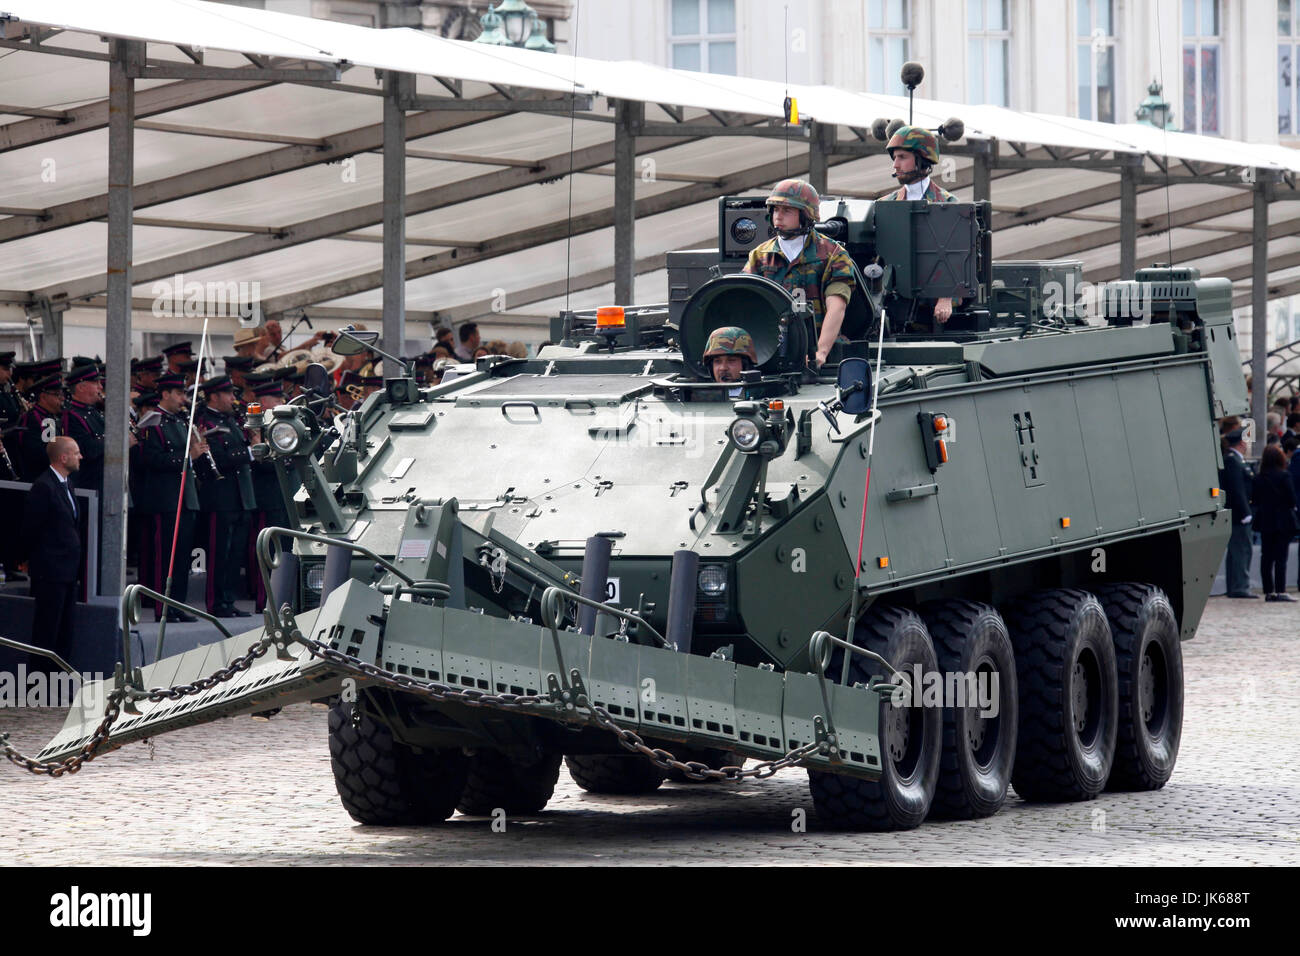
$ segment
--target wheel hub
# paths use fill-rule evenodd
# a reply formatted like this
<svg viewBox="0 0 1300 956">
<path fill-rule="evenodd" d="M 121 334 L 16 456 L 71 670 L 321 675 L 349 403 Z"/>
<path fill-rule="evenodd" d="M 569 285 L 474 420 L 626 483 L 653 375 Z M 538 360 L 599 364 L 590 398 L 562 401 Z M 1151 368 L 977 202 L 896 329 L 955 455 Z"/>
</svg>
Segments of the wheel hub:
<svg viewBox="0 0 1300 956">
<path fill-rule="evenodd" d="M 1072 697 L 1075 731 L 1081 734 L 1087 726 L 1088 716 L 1089 684 L 1087 672 L 1082 661 L 1076 660 L 1073 667 L 1072 680 Z"/>
<path fill-rule="evenodd" d="M 1143 723 L 1150 724 L 1155 711 L 1156 689 L 1156 665 L 1149 652 L 1143 654 L 1141 661 L 1138 685 L 1139 689 L 1139 701 Z"/>
<path fill-rule="evenodd" d="M 891 707 L 888 728 L 887 742 L 891 759 L 896 762 L 900 761 L 907 755 L 910 733 L 910 707 Z"/>
</svg>

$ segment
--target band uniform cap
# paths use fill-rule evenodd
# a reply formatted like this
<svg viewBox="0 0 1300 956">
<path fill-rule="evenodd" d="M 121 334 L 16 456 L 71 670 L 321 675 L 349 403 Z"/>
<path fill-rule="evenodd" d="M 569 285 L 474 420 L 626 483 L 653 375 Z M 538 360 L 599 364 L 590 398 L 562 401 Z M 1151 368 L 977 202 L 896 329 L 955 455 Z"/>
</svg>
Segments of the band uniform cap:
<svg viewBox="0 0 1300 956">
<path fill-rule="evenodd" d="M 273 395 L 283 397 L 284 388 L 282 382 L 277 380 L 273 380 L 260 383 L 252 389 L 255 396 L 260 397 Z"/>
<path fill-rule="evenodd" d="M 228 356 L 223 358 L 224 367 L 229 371 L 249 372 L 259 360 L 252 356 Z"/>
<path fill-rule="evenodd" d="M 228 375 L 217 375 L 204 381 L 201 385 L 201 387 L 205 394 L 209 396 L 222 392 L 233 392 L 234 387 Z"/>
<path fill-rule="evenodd" d="M 160 395 L 164 390 L 177 389 L 184 390 L 186 387 L 183 377 L 176 374 L 169 373 L 160 376 L 155 383 L 155 389 Z"/>
<path fill-rule="evenodd" d="M 189 355 L 193 354 L 192 342 L 188 341 L 183 341 L 166 347 L 162 349 L 162 353 L 169 357 L 177 355 Z"/>
<path fill-rule="evenodd" d="M 739 355 L 748 358 L 751 363 L 757 364 L 756 352 L 752 336 L 744 329 L 737 327 L 723 327 L 713 331 L 707 341 L 703 358 L 707 359 L 724 355 Z"/>
<path fill-rule="evenodd" d="M 796 179 L 785 179 L 776 185 L 766 201 L 766 206 L 779 205 L 788 205 L 805 213 L 815 222 L 819 217 L 820 199 L 817 190 L 807 181 Z"/>
<path fill-rule="evenodd" d="M 33 393 L 38 393 L 59 392 L 63 390 L 63 380 L 61 374 L 53 374 L 45 377 L 36 382 L 32 389 Z"/>
<path fill-rule="evenodd" d="M 14 365 L 13 359 L 17 353 L 13 351 L 8 351 L 6 352 L 0 352 L 0 367 L 9 368 Z"/>
<path fill-rule="evenodd" d="M 104 375 L 98 365 L 93 363 L 76 366 L 68 374 L 66 378 L 66 384 L 71 387 L 82 382 L 91 381 L 100 381 Z"/>
<path fill-rule="evenodd" d="M 905 126 L 899 128 L 890 139 L 886 147 L 887 151 L 892 159 L 895 149 L 905 149 L 910 150 L 932 165 L 938 164 L 940 160 L 937 140 L 933 133 L 923 128 L 914 126 Z"/>
</svg>

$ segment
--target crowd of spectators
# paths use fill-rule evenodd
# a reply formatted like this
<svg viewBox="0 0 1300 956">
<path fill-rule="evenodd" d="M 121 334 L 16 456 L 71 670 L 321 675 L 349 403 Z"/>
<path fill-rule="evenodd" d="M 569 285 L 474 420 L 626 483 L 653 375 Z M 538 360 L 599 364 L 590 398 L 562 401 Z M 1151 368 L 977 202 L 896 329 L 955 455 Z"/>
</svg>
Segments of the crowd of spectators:
<svg viewBox="0 0 1300 956">
<path fill-rule="evenodd" d="M 1256 436 L 1252 447 L 1262 447 L 1257 459 L 1252 459 L 1248 431 L 1239 417 L 1227 417 L 1219 423 L 1224 466 L 1220 474 L 1220 485 L 1227 499 L 1225 505 L 1231 512 L 1233 525 L 1226 563 L 1227 589 L 1229 598 L 1257 599 L 1250 585 L 1250 572 L 1256 536 L 1259 544 L 1261 585 L 1266 601 L 1294 603 L 1296 599 L 1287 593 L 1288 552 L 1300 528 L 1300 454 L 1300 394 L 1278 401 L 1267 414 L 1264 436 Z M 1300 566 L 1296 574 L 1296 589 L 1300 592 Z"/>
<path fill-rule="evenodd" d="M 296 490 L 296 477 L 249 453 L 264 437 L 245 420 L 250 405 L 270 409 L 302 395 L 306 368 L 320 362 L 334 380 L 334 401 L 327 417 L 356 407 L 384 384 L 383 359 L 368 348 L 345 355 L 331 351 L 337 333 L 321 331 L 290 346 L 278 321 L 253 329 L 238 330 L 231 355 L 198 362 L 193 342 L 176 342 L 155 355 L 131 360 L 128 546 L 129 578 L 220 617 L 246 617 L 266 600 L 252 546 L 261 527 L 290 523 L 280 479 Z M 102 501 L 105 457 L 104 362 L 83 356 L 22 362 L 10 351 L 0 354 L 0 480 L 27 484 L 57 482 L 70 501 L 66 522 L 79 522 L 82 545 L 79 561 L 68 554 L 66 529 L 57 558 L 59 581 L 80 578 L 76 591 L 84 598 L 97 589 L 85 579 L 89 523 L 94 512 L 76 492 L 92 491 Z M 527 358 L 528 348 L 521 342 L 482 341 L 476 324 L 469 321 L 456 329 L 437 328 L 429 351 L 403 360 L 420 385 L 438 385 L 449 368 L 490 354 Z M 33 598 L 47 592 L 51 562 L 46 554 L 49 534 L 37 526 L 25 534 L 7 532 L 0 543 L 0 583 L 27 582 Z M 18 530 L 32 492 L 13 487 L 0 490 L 0 524 Z M 155 616 L 181 621 L 194 619 L 186 611 L 155 604 Z M 190 594 L 191 569 L 206 571 L 206 595 Z M 62 602 L 70 591 L 70 585 L 57 591 Z M 46 495 L 61 509 L 63 497 Z"/>
</svg>

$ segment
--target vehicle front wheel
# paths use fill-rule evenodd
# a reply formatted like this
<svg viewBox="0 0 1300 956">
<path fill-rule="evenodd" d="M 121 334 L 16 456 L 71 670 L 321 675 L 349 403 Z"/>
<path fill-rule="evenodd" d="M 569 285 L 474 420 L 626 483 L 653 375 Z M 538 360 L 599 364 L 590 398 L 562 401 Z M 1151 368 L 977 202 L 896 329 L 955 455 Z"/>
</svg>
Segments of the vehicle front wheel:
<svg viewBox="0 0 1300 956">
<path fill-rule="evenodd" d="M 937 784 L 942 743 L 942 707 L 925 707 L 908 695 L 913 703 L 882 697 L 879 707 L 882 772 L 878 781 L 809 769 L 809 785 L 818 818 L 832 827 L 873 830 L 911 829 L 923 822 L 929 812 Z M 871 608 L 857 626 L 853 643 L 884 657 L 910 681 L 915 679 L 918 664 L 922 675 L 938 672 L 935 650 L 924 621 L 913 611 L 892 607 Z M 850 655 L 849 683 L 869 683 L 874 676 L 896 680 L 885 667 L 860 655 Z M 843 660 L 842 651 L 834 655 L 826 676 L 838 680 Z"/>
</svg>

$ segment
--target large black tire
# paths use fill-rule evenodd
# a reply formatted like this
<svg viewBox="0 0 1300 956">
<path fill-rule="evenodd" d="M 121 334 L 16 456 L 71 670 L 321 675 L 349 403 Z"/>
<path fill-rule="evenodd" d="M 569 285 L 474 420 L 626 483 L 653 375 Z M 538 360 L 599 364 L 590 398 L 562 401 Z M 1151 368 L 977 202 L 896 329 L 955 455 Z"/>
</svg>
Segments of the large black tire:
<svg viewBox="0 0 1300 956">
<path fill-rule="evenodd" d="M 1002 616 L 990 606 L 961 599 L 926 604 L 920 609 L 935 647 L 939 670 L 948 686 L 949 675 L 956 675 L 955 689 L 960 688 L 967 702 L 964 706 L 955 706 L 956 701 L 945 701 L 943 716 L 943 746 L 939 777 L 931 812 L 935 816 L 953 819 L 970 819 L 994 815 L 1005 802 L 1015 759 L 1018 718 L 1018 693 L 1013 648 Z M 974 689 L 965 676 L 974 675 Z M 970 696 L 972 692 L 984 695 L 983 699 Z"/>
<path fill-rule="evenodd" d="M 565 763 L 574 781 L 585 790 L 598 794 L 632 795 L 649 793 L 659 789 L 667 774 L 640 754 L 614 755 L 570 755 L 565 757 Z"/>
<path fill-rule="evenodd" d="M 1146 584 L 1126 583 L 1101 586 L 1095 591 L 1107 614 L 1114 639 L 1118 672 L 1119 716 L 1115 761 L 1107 788 L 1111 790 L 1153 790 L 1163 787 L 1174 771 L 1180 743 L 1183 712 L 1183 670 L 1179 626 L 1170 602 L 1162 589 Z"/>
<path fill-rule="evenodd" d="M 552 797 L 558 778 L 561 757 L 559 753 L 547 752 L 534 762 L 526 765 L 510 760 L 504 753 L 494 750 L 479 750 L 470 760 L 467 781 L 456 808 L 465 815 L 487 816 L 500 808 L 510 815 L 530 815 L 540 812 Z"/>
<path fill-rule="evenodd" d="M 943 709 L 935 707 L 896 707 L 889 698 L 882 698 L 880 708 L 882 775 L 877 781 L 809 769 L 809 786 L 819 820 L 834 828 L 877 830 L 911 829 L 923 822 L 929 812 L 937 784 L 942 747 Z M 920 664 L 923 674 L 939 670 L 934 648 L 923 621 L 915 612 L 897 607 L 872 608 L 857 626 L 854 643 L 882 656 L 910 679 L 914 676 L 913 665 Z M 850 661 L 849 682 L 868 683 L 874 676 L 888 676 L 889 672 L 880 665 L 854 653 Z M 827 674 L 838 681 L 843 658 L 836 653 Z"/>
<path fill-rule="evenodd" d="M 1113 765 L 1118 717 L 1118 683 L 1114 645 L 1106 615 L 1099 601 L 1090 593 L 1072 588 L 1038 592 L 1015 604 L 1006 616 L 1015 654 L 1020 697 L 1017 753 L 1011 783 L 1020 797 L 1032 801 L 1064 802 L 1094 799 L 1104 789 Z"/>
<path fill-rule="evenodd" d="M 465 785 L 468 760 L 459 749 L 435 750 L 417 750 L 397 742 L 387 727 L 362 711 L 355 723 L 352 716 L 354 704 L 336 702 L 331 706 L 328 719 L 330 756 L 337 789 L 343 806 L 355 821 L 366 825 L 393 826 L 433 824 L 442 822 L 452 815 Z"/>
</svg>

